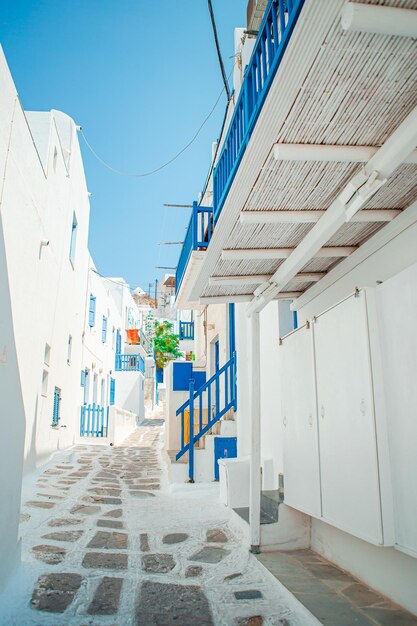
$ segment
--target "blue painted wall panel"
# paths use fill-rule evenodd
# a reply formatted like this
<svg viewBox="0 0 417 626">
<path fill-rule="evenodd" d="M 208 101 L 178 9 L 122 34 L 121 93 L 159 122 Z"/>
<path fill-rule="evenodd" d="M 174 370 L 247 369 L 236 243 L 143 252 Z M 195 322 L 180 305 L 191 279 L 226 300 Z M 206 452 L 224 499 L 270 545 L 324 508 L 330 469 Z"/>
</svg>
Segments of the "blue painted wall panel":
<svg viewBox="0 0 417 626">
<path fill-rule="evenodd" d="M 173 391 L 188 391 L 189 387 L 189 381 L 192 377 L 192 362 L 179 362 L 173 364 Z"/>
<path fill-rule="evenodd" d="M 237 437 L 216 437 L 214 440 L 214 468 L 215 480 L 219 480 L 219 471 L 218 460 L 222 458 L 236 458 L 237 454 Z"/>
</svg>

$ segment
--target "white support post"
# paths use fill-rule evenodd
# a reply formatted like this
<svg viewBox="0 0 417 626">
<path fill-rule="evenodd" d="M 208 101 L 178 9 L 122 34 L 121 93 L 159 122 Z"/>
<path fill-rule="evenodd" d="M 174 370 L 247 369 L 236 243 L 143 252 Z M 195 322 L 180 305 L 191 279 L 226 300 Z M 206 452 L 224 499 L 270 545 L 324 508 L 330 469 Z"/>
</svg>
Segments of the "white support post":
<svg viewBox="0 0 417 626">
<path fill-rule="evenodd" d="M 251 362 L 250 366 L 251 396 L 251 444 L 250 467 L 250 488 L 249 511 L 250 538 L 251 552 L 255 553 L 259 553 L 260 549 L 260 514 L 261 492 L 261 439 L 260 435 L 261 425 L 260 414 L 261 410 L 260 387 L 260 327 L 259 312 L 255 311 L 251 316 Z"/>
</svg>

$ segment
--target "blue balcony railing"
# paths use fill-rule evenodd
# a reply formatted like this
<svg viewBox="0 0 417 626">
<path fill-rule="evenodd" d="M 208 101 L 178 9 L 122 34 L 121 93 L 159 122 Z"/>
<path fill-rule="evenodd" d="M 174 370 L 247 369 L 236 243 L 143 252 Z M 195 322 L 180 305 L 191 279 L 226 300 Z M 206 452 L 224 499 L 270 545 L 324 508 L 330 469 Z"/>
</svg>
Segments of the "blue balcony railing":
<svg viewBox="0 0 417 626">
<path fill-rule="evenodd" d="M 270 0 L 263 19 L 254 48 L 221 152 L 213 174 L 213 193 L 214 222 L 217 221 L 264 102 L 278 67 L 281 61 L 304 2 L 304 0 Z"/>
<path fill-rule="evenodd" d="M 141 355 L 137 354 L 116 354 L 115 361 L 115 371 L 136 371 L 144 373 L 145 371 L 145 365 L 144 360 Z"/>
<path fill-rule="evenodd" d="M 194 340 L 194 322 L 179 321 L 179 339 L 182 340 Z"/>
<path fill-rule="evenodd" d="M 105 408 L 95 404 L 86 404 L 81 407 L 80 424 L 80 436 L 91 437 L 106 437 L 108 428 L 108 406 L 105 411 Z"/>
<path fill-rule="evenodd" d="M 213 209 L 210 207 L 203 207 L 194 202 L 192 212 L 177 267 L 176 274 L 176 294 L 178 294 L 186 269 L 191 253 L 196 250 L 205 250 L 208 246 L 211 237 L 213 225 Z"/>
<path fill-rule="evenodd" d="M 237 410 L 236 361 L 236 354 L 234 353 L 229 361 L 215 373 L 212 377 L 196 390 L 194 389 L 195 381 L 191 379 L 189 385 L 189 399 L 175 411 L 181 420 L 181 448 L 176 457 L 177 461 L 188 451 L 189 478 L 190 482 L 194 482 L 194 446 L 203 435 L 207 434 L 214 425 L 231 409 Z"/>
</svg>

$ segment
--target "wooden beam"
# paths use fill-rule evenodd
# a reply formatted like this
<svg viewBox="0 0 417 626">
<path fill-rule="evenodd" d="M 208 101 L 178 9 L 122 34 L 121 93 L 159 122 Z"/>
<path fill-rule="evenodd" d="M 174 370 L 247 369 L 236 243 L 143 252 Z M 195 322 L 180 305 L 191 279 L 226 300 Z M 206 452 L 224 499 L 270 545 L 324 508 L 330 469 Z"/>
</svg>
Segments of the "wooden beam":
<svg viewBox="0 0 417 626">
<path fill-rule="evenodd" d="M 229 261 L 252 260 L 283 259 L 288 258 L 295 248 L 253 248 L 249 249 L 222 249 L 222 260 Z M 333 246 L 331 247 L 322 247 L 315 256 L 322 258 L 335 258 L 346 257 L 353 253 L 358 248 L 355 246 Z"/>
<path fill-rule="evenodd" d="M 317 210 L 313 211 L 307 210 L 303 211 L 298 210 L 290 211 L 286 210 L 261 211 L 241 211 L 239 220 L 241 224 L 250 225 L 276 224 L 285 223 L 317 223 L 327 212 L 323 210 Z M 357 212 L 351 219 L 352 222 L 389 222 L 401 213 L 401 209 L 382 209 L 366 210 L 366 209 Z"/>
<path fill-rule="evenodd" d="M 250 302 L 253 298 L 253 293 L 248 294 L 227 295 L 211 296 L 201 296 L 198 303 L 206 305 L 210 304 L 227 303 L 235 303 Z M 279 299 L 292 300 L 297 298 L 301 296 L 303 292 L 299 291 L 294 291 L 292 292 L 280 292 L 274 299 Z"/>
<path fill-rule="evenodd" d="M 332 145 L 314 144 L 286 144 L 278 143 L 274 145 L 273 153 L 276 160 L 283 161 L 325 162 L 358 163 L 367 163 L 376 152 L 380 148 L 369 146 Z M 417 150 L 415 150 L 405 159 L 404 163 L 417 164 Z"/>
<path fill-rule="evenodd" d="M 266 275 L 245 275 L 223 276 L 213 276 L 209 278 L 209 284 L 219 286 L 223 285 L 232 286 L 239 286 L 248 284 L 259 285 L 269 281 L 272 277 L 272 275 L 268 274 Z M 293 279 L 301 282 L 311 281 L 309 282 L 316 282 L 325 276 L 326 272 L 302 272 L 293 277 Z"/>
</svg>

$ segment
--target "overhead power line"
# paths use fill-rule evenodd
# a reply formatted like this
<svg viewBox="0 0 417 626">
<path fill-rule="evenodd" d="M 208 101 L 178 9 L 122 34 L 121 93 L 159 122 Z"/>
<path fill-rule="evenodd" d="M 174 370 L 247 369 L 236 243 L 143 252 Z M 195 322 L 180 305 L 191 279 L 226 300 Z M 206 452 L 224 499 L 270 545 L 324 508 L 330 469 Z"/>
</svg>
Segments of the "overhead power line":
<svg viewBox="0 0 417 626">
<path fill-rule="evenodd" d="M 208 0 L 208 5 L 212 26 L 215 43 L 217 54 L 225 90 L 228 103 L 231 98 L 231 94 L 228 82 L 220 49 L 218 38 L 217 31 L 213 9 L 211 0 Z"/>
<path fill-rule="evenodd" d="M 200 125 L 190 141 L 173 157 L 155 169 L 145 172 L 133 173 L 135 172 L 126 172 L 115 168 L 104 160 L 93 148 L 87 139 L 81 126 L 79 130 L 88 148 L 95 158 L 105 167 L 116 174 L 127 177 L 146 177 L 157 173 L 172 163 L 180 157 L 195 141 L 203 128 L 214 112 L 218 104 L 225 89 L 225 87 L 223 87 L 210 111 Z"/>
</svg>

